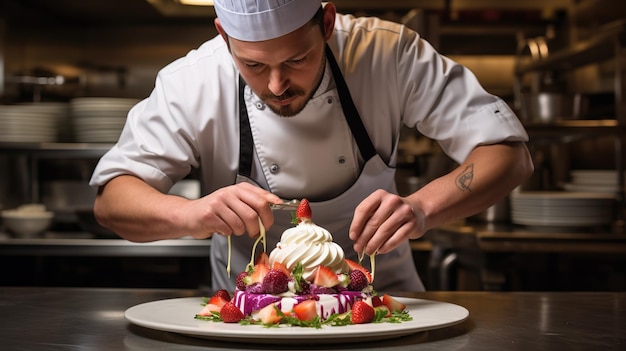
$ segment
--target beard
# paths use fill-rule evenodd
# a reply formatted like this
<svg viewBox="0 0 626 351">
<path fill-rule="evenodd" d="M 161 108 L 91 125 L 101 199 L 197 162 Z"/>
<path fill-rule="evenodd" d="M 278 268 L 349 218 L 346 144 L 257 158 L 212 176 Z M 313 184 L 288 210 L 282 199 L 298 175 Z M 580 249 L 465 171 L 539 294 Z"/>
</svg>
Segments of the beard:
<svg viewBox="0 0 626 351">
<path fill-rule="evenodd" d="M 307 96 L 305 95 L 305 91 L 297 87 L 290 87 L 289 89 L 279 96 L 277 96 L 271 93 L 265 93 L 260 96 L 261 100 L 269 107 L 272 112 L 282 117 L 291 117 L 296 115 L 302 111 L 306 106 L 306 105 L 311 98 L 313 91 Z M 293 103 L 288 105 L 282 105 L 276 106 L 270 103 L 270 101 L 277 100 L 284 100 L 296 97 L 303 97 L 306 96 L 303 100 L 297 100 Z"/>
<path fill-rule="evenodd" d="M 304 109 L 319 87 L 323 77 L 326 64 L 326 58 L 324 56 L 314 81 L 313 87 L 309 93 L 307 94 L 305 90 L 300 87 L 294 86 L 289 87 L 284 93 L 279 96 L 277 96 L 270 92 L 263 92 L 259 97 L 270 109 L 274 113 L 282 117 L 292 117 L 300 113 Z M 305 97 L 301 100 L 297 98 L 294 102 L 288 105 L 282 105 L 276 106 L 269 103 L 273 100 L 286 100 L 295 97 Z"/>
</svg>

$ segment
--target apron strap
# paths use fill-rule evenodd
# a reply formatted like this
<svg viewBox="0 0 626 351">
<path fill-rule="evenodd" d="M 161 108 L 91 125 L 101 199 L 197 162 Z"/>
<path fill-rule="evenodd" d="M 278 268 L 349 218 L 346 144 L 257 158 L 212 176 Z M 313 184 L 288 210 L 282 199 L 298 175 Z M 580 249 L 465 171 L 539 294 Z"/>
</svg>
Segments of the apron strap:
<svg viewBox="0 0 626 351">
<path fill-rule="evenodd" d="M 239 77 L 239 109 L 240 131 L 239 165 L 239 169 L 238 173 L 249 178 L 251 175 L 253 160 L 253 138 L 249 121 L 249 117 L 247 111 L 244 94 L 246 83 L 240 75 Z"/>
<path fill-rule="evenodd" d="M 335 58 L 328 44 L 326 44 L 326 56 L 330 64 L 331 70 L 333 74 L 337 88 L 344 115 L 354 137 L 365 163 L 377 153 L 370 138 L 351 97 L 350 92 Z"/>
</svg>

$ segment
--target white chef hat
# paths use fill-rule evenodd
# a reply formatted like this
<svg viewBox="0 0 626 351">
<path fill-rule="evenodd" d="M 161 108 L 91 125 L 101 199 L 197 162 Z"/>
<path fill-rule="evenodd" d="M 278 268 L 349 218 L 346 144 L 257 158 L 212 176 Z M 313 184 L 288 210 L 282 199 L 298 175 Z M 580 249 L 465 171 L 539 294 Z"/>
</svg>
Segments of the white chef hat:
<svg viewBox="0 0 626 351">
<path fill-rule="evenodd" d="M 309 21 L 320 7 L 322 0 L 214 0 L 214 7 L 223 29 L 230 36 L 241 41 L 260 41 L 277 38 L 298 29 Z"/>
</svg>

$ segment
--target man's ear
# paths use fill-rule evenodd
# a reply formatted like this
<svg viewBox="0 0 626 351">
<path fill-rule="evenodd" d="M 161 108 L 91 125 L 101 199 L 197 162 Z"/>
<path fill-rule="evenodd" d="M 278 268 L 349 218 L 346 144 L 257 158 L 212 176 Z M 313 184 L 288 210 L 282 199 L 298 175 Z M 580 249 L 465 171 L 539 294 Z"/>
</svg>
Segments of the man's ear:
<svg viewBox="0 0 626 351">
<path fill-rule="evenodd" d="M 228 42 L 228 38 L 220 23 L 219 18 L 216 18 L 214 21 L 215 28 L 225 41 Z"/>
<path fill-rule="evenodd" d="M 324 9 L 324 17 L 323 17 L 325 33 L 325 40 L 328 41 L 333 33 L 335 23 L 336 15 L 336 9 L 335 5 L 331 2 L 325 4 Z"/>
</svg>

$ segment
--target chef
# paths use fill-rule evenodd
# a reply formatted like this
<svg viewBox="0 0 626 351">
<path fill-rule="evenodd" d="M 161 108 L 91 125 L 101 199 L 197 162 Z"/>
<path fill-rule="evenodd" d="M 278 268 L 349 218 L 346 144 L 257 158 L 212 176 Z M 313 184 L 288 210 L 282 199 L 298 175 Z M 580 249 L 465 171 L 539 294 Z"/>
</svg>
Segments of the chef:
<svg viewBox="0 0 626 351">
<path fill-rule="evenodd" d="M 94 208 L 98 221 L 130 241 L 143 242 L 189 236 L 200 239 L 211 237 L 212 288 L 234 289 L 234 278 L 250 260 L 254 240 L 263 227 L 268 229 L 267 250 L 274 248 L 283 230 L 292 226 L 289 211 L 272 211 L 270 205 L 286 200 L 308 198 L 315 223 L 329 230 L 350 259 L 376 254 L 374 287 L 378 290 L 415 291 L 425 290 L 412 259 L 409 241 L 444 223 L 480 212 L 503 197 L 528 177 L 534 169 L 524 142 L 528 137 L 516 116 L 502 100 L 486 92 L 468 69 L 439 54 L 415 32 L 404 26 L 374 18 L 359 18 L 337 14 L 335 5 L 317 0 L 215 0 L 215 27 L 220 34 L 159 71 L 152 94 L 132 108 L 118 142 L 99 162 L 89 183 L 99 189 Z M 436 141 L 461 166 L 404 198 L 397 195 L 394 178 L 400 132 L 405 125 Z M 167 194 L 174 183 L 187 176 L 192 169 L 199 169 L 204 193 L 200 199 L 187 199 Z M 232 242 L 231 274 L 226 273 L 229 259 L 227 236 Z"/>
</svg>

